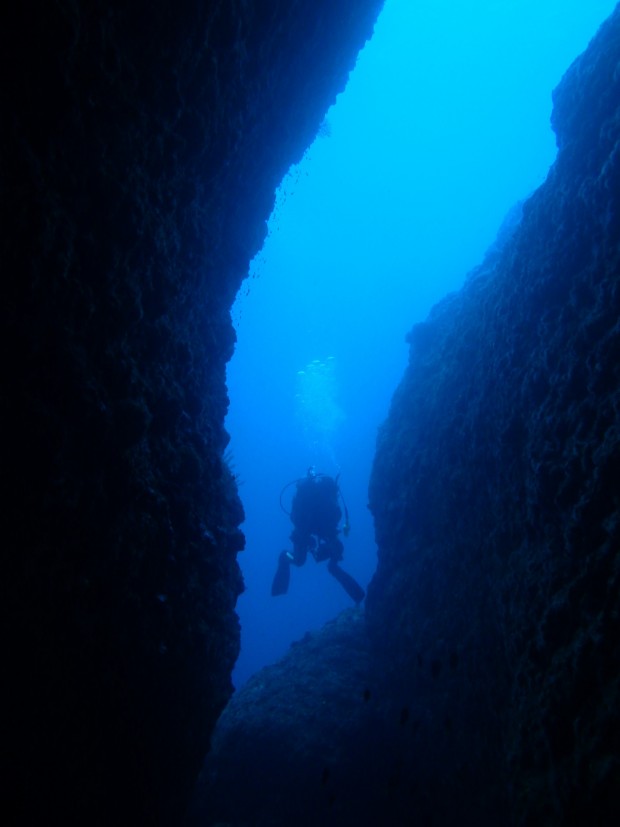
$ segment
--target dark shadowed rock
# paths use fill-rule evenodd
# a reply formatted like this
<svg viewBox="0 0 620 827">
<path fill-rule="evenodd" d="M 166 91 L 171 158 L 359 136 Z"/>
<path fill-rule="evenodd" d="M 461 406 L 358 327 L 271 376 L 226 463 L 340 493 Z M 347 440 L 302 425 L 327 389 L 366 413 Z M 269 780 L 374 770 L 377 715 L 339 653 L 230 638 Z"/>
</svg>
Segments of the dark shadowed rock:
<svg viewBox="0 0 620 827">
<path fill-rule="evenodd" d="M 505 813 L 498 804 L 501 797 L 490 775 L 498 748 L 495 741 L 476 747 L 475 766 L 484 758 L 489 775 L 481 777 L 471 770 L 471 726 L 485 727 L 496 719 L 496 712 L 488 707 L 489 693 L 483 689 L 474 699 L 464 689 L 468 682 L 479 688 L 480 675 L 464 676 L 459 662 L 467 653 L 446 650 L 441 641 L 435 641 L 431 649 L 416 653 L 416 668 L 411 673 L 382 670 L 390 652 L 384 652 L 379 668 L 362 609 L 350 609 L 316 633 L 306 634 L 280 662 L 257 673 L 231 700 L 217 724 L 210 754 L 197 792 L 191 824 L 270 827 L 328 825 L 350 827 L 361 824 L 408 825 L 413 815 L 423 824 L 448 824 L 461 812 L 469 813 L 469 824 L 499 824 Z M 456 777 L 438 772 L 438 762 L 456 766 Z"/>
<path fill-rule="evenodd" d="M 471 771 L 505 787 L 513 821 L 525 824 L 613 824 L 620 817 L 619 790 L 620 618 L 620 164 L 620 11 L 616 10 L 586 52 L 570 68 L 555 93 L 554 123 L 560 153 L 544 185 L 523 206 L 523 216 L 511 239 L 474 272 L 462 290 L 439 303 L 426 322 L 410 331 L 411 360 L 379 439 L 370 492 L 379 549 L 379 567 L 368 592 L 367 615 L 378 654 L 393 644 L 385 667 L 397 677 L 415 673 L 417 654 L 438 646 L 459 653 L 459 669 L 466 678 L 455 693 L 435 699 L 448 716 L 454 703 L 485 696 L 490 714 L 485 725 L 466 720 Z M 436 773 L 456 773 L 458 758 L 430 754 Z M 496 741 L 486 760 L 482 753 Z"/>
<path fill-rule="evenodd" d="M 16 823 L 177 824 L 204 757 L 213 724 L 232 692 L 230 673 L 240 645 L 235 601 L 243 586 L 235 555 L 243 546 L 241 506 L 232 474 L 225 461 L 226 364 L 235 343 L 229 308 L 250 261 L 263 241 L 277 184 L 310 143 L 373 27 L 380 0 L 319 0 L 134 2 L 63 0 L 48 3 L 7 5 L 0 26 L 2 97 L 0 180 L 4 358 L 3 393 L 3 562 L 5 641 L 3 652 L 3 785 Z"/>
<path fill-rule="evenodd" d="M 362 609 L 351 609 L 326 625 L 321 632 L 308 634 L 293 646 L 280 662 L 257 673 L 231 700 L 218 723 L 212 746 L 213 759 L 207 762 L 197 797 L 195 824 L 209 824 L 219 819 L 237 824 L 295 824 L 306 825 L 339 823 L 343 806 L 349 807 L 359 779 L 357 775 L 349 776 L 351 742 L 358 740 L 361 749 L 368 749 L 367 735 L 376 714 L 369 676 L 370 657 Z M 375 757 L 368 755 L 369 766 L 375 764 Z"/>
</svg>

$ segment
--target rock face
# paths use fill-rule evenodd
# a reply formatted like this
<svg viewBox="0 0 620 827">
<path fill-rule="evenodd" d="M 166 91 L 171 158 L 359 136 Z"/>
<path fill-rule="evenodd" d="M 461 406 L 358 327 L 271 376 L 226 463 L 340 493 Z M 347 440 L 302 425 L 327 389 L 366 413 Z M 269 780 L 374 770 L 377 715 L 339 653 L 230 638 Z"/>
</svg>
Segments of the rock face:
<svg viewBox="0 0 620 827">
<path fill-rule="evenodd" d="M 524 206 L 522 219 L 512 238 L 471 275 L 463 290 L 437 306 L 427 322 L 411 330 L 411 361 L 379 440 L 370 493 L 381 560 L 368 597 L 368 625 L 375 640 L 394 639 L 393 670 L 412 673 L 418 652 L 430 653 L 445 665 L 447 652 L 454 652 L 468 680 L 437 702 L 447 715 L 456 704 L 479 698 L 497 719 L 476 732 L 468 717 L 454 728 L 466 730 L 473 757 L 495 736 L 514 795 L 513 808 L 527 824 L 606 823 L 607 805 L 620 785 L 618 705 L 620 701 L 619 574 L 620 527 L 620 10 L 616 10 L 585 54 L 572 65 L 555 94 L 553 122 L 560 152 L 546 182 Z M 457 770 L 456 755 L 436 766 Z"/>
<path fill-rule="evenodd" d="M 216 759 L 208 764 L 199 790 L 191 824 L 294 824 L 311 825 L 339 823 L 341 798 L 348 800 L 361 779 L 351 768 L 358 769 L 359 756 L 351 751 L 351 745 L 357 741 L 361 750 L 367 749 L 366 735 L 374 720 L 374 705 L 369 684 L 370 654 L 362 609 L 350 609 L 326 625 L 320 633 L 309 633 L 276 665 L 261 670 L 231 699 L 218 724 L 212 746 Z M 381 758 L 382 750 L 369 757 L 369 767 Z"/>
<path fill-rule="evenodd" d="M 612 825 L 620 822 L 620 258 L 620 9 L 616 10 L 584 54 L 571 67 L 554 95 L 554 122 L 560 154 L 544 185 L 511 217 L 496 244 L 459 293 L 447 297 L 410 335 L 411 360 L 379 438 L 369 495 L 379 550 L 379 567 L 369 589 L 364 627 L 356 613 L 298 644 L 282 663 L 261 673 L 236 696 L 222 718 L 206 770 L 200 823 L 208 824 L 208 801 L 219 819 L 235 825 L 335 824 L 446 825 Z M 332 657 L 337 636 L 356 657 Z M 308 677 L 311 673 L 326 690 L 324 697 Z"/>
<path fill-rule="evenodd" d="M 205 754 L 213 725 L 231 692 L 230 672 L 238 650 L 238 623 L 233 606 L 243 586 L 235 558 L 244 541 L 238 527 L 244 514 L 225 458 L 225 367 L 235 340 L 228 310 L 251 258 L 261 245 L 278 182 L 311 141 L 374 24 L 380 0 L 274 0 L 270 2 L 61 2 L 7 7 L 0 26 L 2 73 L 1 159 L 3 306 L 5 376 L 3 400 L 5 500 L 3 511 L 5 610 L 3 749 L 9 760 L 2 776 L 18 825 L 48 822 L 177 824 Z"/>
</svg>

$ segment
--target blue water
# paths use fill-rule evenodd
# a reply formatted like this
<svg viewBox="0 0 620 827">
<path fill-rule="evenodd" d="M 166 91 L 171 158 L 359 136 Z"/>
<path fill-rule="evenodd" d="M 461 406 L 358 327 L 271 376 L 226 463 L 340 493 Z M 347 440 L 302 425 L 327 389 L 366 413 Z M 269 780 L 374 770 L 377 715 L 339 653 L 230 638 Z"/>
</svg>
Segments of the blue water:
<svg viewBox="0 0 620 827">
<path fill-rule="evenodd" d="M 279 551 L 287 547 L 291 524 L 278 503 L 282 487 L 304 474 L 309 465 L 339 477 L 352 522 L 342 565 L 366 588 L 377 563 L 373 527 L 367 507 L 367 489 L 378 426 L 387 415 L 391 397 L 407 363 L 406 333 L 442 296 L 460 286 L 467 272 L 480 262 L 508 209 L 542 183 L 555 154 L 555 139 L 550 129 L 551 91 L 615 5 L 611 0 L 484 0 L 467 2 L 387 0 L 373 37 L 360 55 L 347 87 L 327 114 L 326 127 L 282 183 L 264 247 L 253 263 L 232 312 L 239 341 L 228 369 L 230 446 L 246 514 L 246 549 L 239 557 L 247 588 L 237 604 L 242 626 L 242 651 L 232 680 L 238 688 L 254 671 L 280 657 L 291 643 L 353 603 L 323 565 L 310 559 L 302 569 L 293 569 L 289 594 L 272 599 L 270 589 Z M 282 498 L 288 508 L 293 487 Z"/>
</svg>

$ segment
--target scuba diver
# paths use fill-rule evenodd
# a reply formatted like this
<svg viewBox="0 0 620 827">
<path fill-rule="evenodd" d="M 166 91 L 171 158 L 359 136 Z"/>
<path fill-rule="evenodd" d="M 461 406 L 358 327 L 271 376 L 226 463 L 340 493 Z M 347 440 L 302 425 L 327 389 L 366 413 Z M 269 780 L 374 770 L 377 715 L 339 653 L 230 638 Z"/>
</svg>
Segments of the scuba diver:
<svg viewBox="0 0 620 827">
<path fill-rule="evenodd" d="M 365 593 L 356 580 L 337 565 L 343 556 L 344 547 L 338 536 L 339 532 L 338 525 L 343 515 L 337 500 L 341 499 L 345 512 L 344 537 L 348 536 L 349 528 L 348 511 L 338 485 L 338 480 L 324 474 L 318 474 L 312 466 L 308 471 L 306 477 L 288 484 L 281 492 L 280 503 L 283 508 L 281 498 L 283 493 L 290 486 L 296 483 L 296 491 L 293 498 L 290 515 L 294 527 L 290 536 L 293 546 L 293 551 L 282 551 L 279 557 L 277 570 L 272 585 L 272 595 L 276 596 L 287 593 L 290 579 L 290 565 L 302 566 L 306 560 L 309 551 L 318 563 L 329 559 L 328 570 L 343 587 L 357 605 L 364 599 Z"/>
</svg>

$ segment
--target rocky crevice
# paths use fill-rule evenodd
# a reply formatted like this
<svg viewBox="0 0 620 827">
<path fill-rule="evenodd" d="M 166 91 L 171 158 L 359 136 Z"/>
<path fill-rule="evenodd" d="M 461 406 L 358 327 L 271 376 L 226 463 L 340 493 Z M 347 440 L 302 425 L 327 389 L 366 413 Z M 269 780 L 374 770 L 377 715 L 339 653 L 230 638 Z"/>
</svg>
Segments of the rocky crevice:
<svg viewBox="0 0 620 827">
<path fill-rule="evenodd" d="M 547 179 L 507 225 L 497 243 L 458 293 L 448 296 L 410 333 L 411 359 L 379 437 L 369 496 L 379 551 L 379 565 L 369 590 L 364 618 L 349 616 L 297 645 L 280 664 L 262 672 L 234 698 L 219 722 L 215 749 L 207 764 L 201 796 L 205 824 L 211 803 L 217 816 L 234 824 L 288 824 L 296 801 L 304 801 L 295 816 L 297 824 L 580 825 L 612 825 L 618 821 L 620 730 L 619 569 L 620 527 L 620 202 L 619 109 L 620 12 L 617 8 L 582 56 L 569 69 L 555 93 L 553 123 L 558 138 L 559 156 Z M 356 654 L 355 667 L 329 659 L 335 630 Z M 258 784 L 251 766 L 240 778 L 235 772 L 246 752 L 273 771 Z M 324 705 L 320 691 L 300 692 L 310 674 L 339 691 Z M 280 742 L 271 741 L 284 720 L 290 723 Z M 282 704 L 274 709 L 268 699 L 283 696 Z"/>
</svg>

